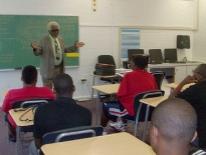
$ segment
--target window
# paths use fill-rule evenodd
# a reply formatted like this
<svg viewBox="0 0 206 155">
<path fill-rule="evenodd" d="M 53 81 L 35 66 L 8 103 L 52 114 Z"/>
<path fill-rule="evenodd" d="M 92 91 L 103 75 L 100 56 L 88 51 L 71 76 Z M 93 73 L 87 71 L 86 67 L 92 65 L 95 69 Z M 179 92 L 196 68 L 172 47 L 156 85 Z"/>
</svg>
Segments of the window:
<svg viewBox="0 0 206 155">
<path fill-rule="evenodd" d="M 129 49 L 139 49 L 140 47 L 140 30 L 136 28 L 121 28 L 120 31 L 121 42 L 120 44 L 121 54 L 121 58 L 128 58 L 127 51 Z"/>
</svg>

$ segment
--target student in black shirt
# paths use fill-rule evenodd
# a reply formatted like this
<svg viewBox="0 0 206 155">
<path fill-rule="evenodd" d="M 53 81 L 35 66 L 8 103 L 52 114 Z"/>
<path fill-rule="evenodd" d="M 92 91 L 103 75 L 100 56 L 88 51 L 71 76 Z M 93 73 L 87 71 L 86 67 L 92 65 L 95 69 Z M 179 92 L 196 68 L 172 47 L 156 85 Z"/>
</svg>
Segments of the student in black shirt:
<svg viewBox="0 0 206 155">
<path fill-rule="evenodd" d="M 42 143 L 42 138 L 44 134 L 50 132 L 58 130 L 76 127 L 82 126 L 86 126 L 91 125 L 91 112 L 87 109 L 83 107 L 78 105 L 72 98 L 73 93 L 75 89 L 73 83 L 72 79 L 69 75 L 65 74 L 59 74 L 54 80 L 54 88 L 56 92 L 56 97 L 58 98 L 54 101 L 48 103 L 48 104 L 41 106 L 36 110 L 34 118 L 34 135 L 36 147 L 39 149 L 41 147 Z"/>
<path fill-rule="evenodd" d="M 192 149 L 191 144 L 190 144 L 196 136 L 196 132 L 197 116 L 195 111 L 191 105 L 184 100 L 182 99 L 175 98 L 173 99 L 169 99 L 159 104 L 154 110 L 152 114 L 151 124 L 150 131 L 150 142 L 153 149 L 157 155 L 206 155 L 206 152 L 202 150 L 198 149 Z"/>
<path fill-rule="evenodd" d="M 190 103 L 196 111 L 198 120 L 197 129 L 198 136 L 199 140 L 199 146 L 202 148 L 206 148 L 206 64 L 200 64 L 194 71 L 194 72 L 193 76 L 187 76 L 177 87 L 174 91 L 173 90 L 172 96 L 176 96 L 176 97 L 184 99 Z M 191 86 L 187 89 L 181 92 L 181 90 L 184 85 L 193 82 L 195 82 L 195 84 Z"/>
</svg>

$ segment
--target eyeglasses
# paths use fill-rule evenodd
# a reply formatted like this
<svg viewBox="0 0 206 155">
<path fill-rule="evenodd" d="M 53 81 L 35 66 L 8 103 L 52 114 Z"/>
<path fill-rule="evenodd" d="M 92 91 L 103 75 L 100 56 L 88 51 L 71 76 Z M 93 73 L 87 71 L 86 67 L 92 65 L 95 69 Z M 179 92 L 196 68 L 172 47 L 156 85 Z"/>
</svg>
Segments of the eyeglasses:
<svg viewBox="0 0 206 155">
<path fill-rule="evenodd" d="M 58 32 L 60 30 L 58 29 L 54 29 L 50 31 L 54 32 Z"/>
</svg>

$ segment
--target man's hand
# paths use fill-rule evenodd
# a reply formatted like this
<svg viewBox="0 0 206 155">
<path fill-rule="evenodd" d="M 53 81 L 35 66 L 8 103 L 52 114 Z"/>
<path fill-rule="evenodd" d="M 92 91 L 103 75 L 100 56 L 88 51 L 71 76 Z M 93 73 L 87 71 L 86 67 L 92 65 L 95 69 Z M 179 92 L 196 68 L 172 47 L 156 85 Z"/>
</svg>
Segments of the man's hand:
<svg viewBox="0 0 206 155">
<path fill-rule="evenodd" d="M 191 83 L 195 83 L 196 82 L 196 78 L 195 80 L 194 76 L 190 76 L 190 75 L 186 77 L 181 83 L 184 85 Z"/>
<path fill-rule="evenodd" d="M 189 76 L 191 75 L 188 76 L 181 82 L 180 83 L 175 89 L 171 92 L 170 97 L 174 97 L 178 95 L 181 91 L 184 86 L 184 85 L 197 82 L 197 80 L 193 77 L 195 76 Z"/>
<path fill-rule="evenodd" d="M 76 42 L 75 45 L 76 48 L 79 48 L 84 46 L 86 44 L 83 42 Z"/>
<path fill-rule="evenodd" d="M 36 49 L 40 50 L 41 50 L 41 49 L 38 43 L 34 42 L 33 43 L 32 41 L 31 46 L 33 49 L 34 50 L 38 50 Z"/>
</svg>

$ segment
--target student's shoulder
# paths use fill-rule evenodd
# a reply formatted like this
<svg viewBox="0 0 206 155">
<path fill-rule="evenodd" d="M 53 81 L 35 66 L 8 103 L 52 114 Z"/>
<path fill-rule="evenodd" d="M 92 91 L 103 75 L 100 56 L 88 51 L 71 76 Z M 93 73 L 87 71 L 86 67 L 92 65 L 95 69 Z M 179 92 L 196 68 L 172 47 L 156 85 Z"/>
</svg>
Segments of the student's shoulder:
<svg viewBox="0 0 206 155">
<path fill-rule="evenodd" d="M 37 87 L 35 88 L 39 91 L 50 93 L 54 94 L 53 93 L 52 90 L 50 88 L 46 87 Z"/>
<path fill-rule="evenodd" d="M 21 93 L 23 90 L 23 88 L 16 88 L 14 89 L 7 90 L 9 91 L 5 94 L 7 95 L 11 95 Z"/>
<path fill-rule="evenodd" d="M 83 109 L 82 110 L 86 118 L 86 115 L 89 119 L 90 118 L 92 114 L 90 110 L 84 107 L 82 107 Z"/>
<path fill-rule="evenodd" d="M 48 101 L 48 102 L 44 104 L 39 105 L 38 108 L 38 109 L 41 108 L 42 109 L 51 107 L 56 106 L 57 103 L 55 99 L 51 99 L 49 100 Z M 43 98 L 43 100 L 44 100 L 44 99 Z"/>
<path fill-rule="evenodd" d="M 80 105 L 76 104 L 77 108 L 78 106 L 79 111 L 85 114 L 90 114 L 92 112 L 90 110 L 85 107 L 84 107 Z"/>
</svg>

